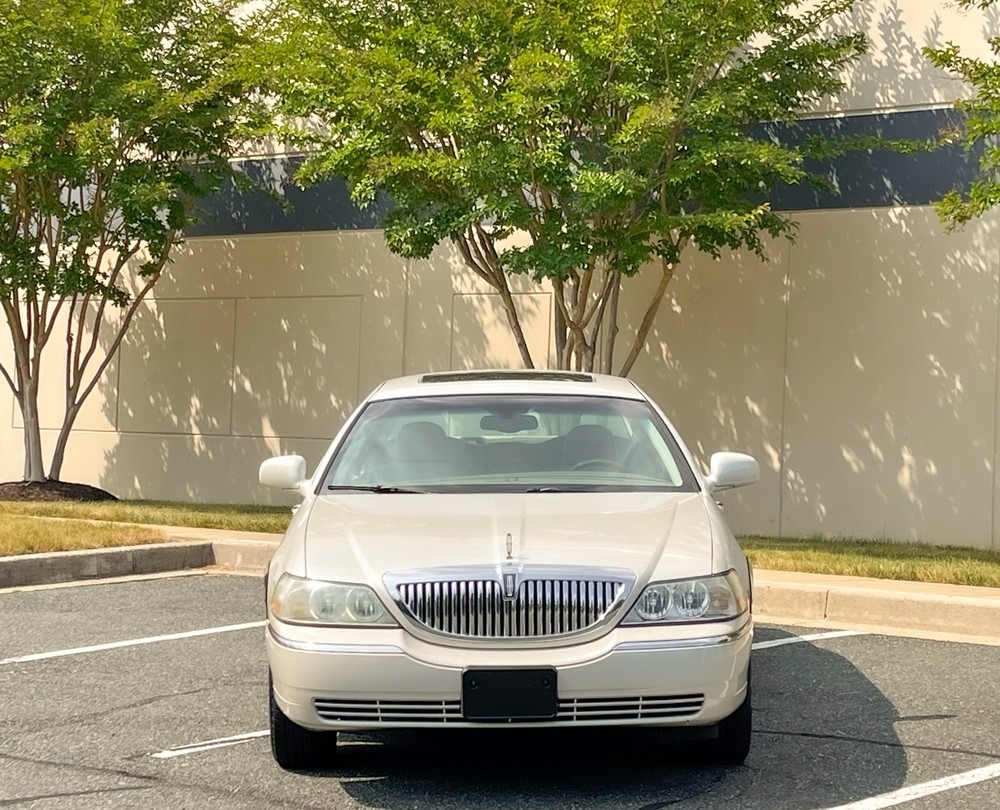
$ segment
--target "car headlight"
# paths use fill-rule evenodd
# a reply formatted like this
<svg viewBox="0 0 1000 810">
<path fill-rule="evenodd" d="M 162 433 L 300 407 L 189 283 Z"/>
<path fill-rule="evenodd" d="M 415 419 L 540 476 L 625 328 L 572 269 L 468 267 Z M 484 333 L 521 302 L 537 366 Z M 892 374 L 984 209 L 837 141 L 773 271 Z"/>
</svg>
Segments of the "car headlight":
<svg viewBox="0 0 1000 810">
<path fill-rule="evenodd" d="M 733 570 L 724 574 L 708 577 L 665 582 L 652 583 L 645 588 L 622 623 L 627 625 L 677 623 L 732 620 L 748 610 L 749 601 L 745 586 Z"/>
<path fill-rule="evenodd" d="M 301 578 L 284 573 L 276 583 L 270 602 L 272 616 L 284 622 L 305 624 L 332 625 L 397 625 L 372 589 L 364 585 L 335 583 Z"/>
</svg>

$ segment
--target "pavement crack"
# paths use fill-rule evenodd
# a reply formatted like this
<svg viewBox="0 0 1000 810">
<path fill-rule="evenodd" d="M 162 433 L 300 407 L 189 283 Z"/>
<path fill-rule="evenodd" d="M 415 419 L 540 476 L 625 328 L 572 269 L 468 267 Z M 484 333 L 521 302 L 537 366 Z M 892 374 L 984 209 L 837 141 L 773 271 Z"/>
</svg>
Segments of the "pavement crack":
<svg viewBox="0 0 1000 810">
<path fill-rule="evenodd" d="M 95 789 L 89 790 L 51 793 L 8 799 L 0 799 L 0 807 L 9 807 L 41 801 L 55 799 L 81 797 L 150 790 L 154 786 L 148 785 L 128 786 Z"/>
<path fill-rule="evenodd" d="M 23 764 L 40 765 L 74 770 L 86 773 L 108 775 L 150 782 L 157 782 L 159 777 L 133 773 L 122 769 L 110 768 L 51 760 L 42 758 L 28 757 L 0 752 L 0 759 Z"/>
<path fill-rule="evenodd" d="M 890 741 L 836 734 L 827 734 L 811 732 L 791 732 L 761 729 L 754 729 L 755 734 L 814 739 L 853 743 L 907 750 L 957 754 L 981 757 L 992 760 L 1000 760 L 1000 753 L 993 751 L 983 751 L 971 749 L 913 744 L 907 744 L 900 741 Z"/>
<path fill-rule="evenodd" d="M 125 786 L 78 793 L 56 794 L 67 796 L 97 794 L 104 792 L 131 790 L 144 790 L 157 787 L 176 790 L 185 790 L 210 797 L 231 799 L 234 795 L 233 791 L 225 788 L 171 779 L 168 775 L 136 773 L 121 769 L 84 765 L 23 756 L 0 752 L 0 761 L 4 760 L 25 764 L 47 766 L 85 773 L 112 776 L 144 782 L 144 785 Z M 304 804 L 300 801 L 288 799 L 267 797 L 266 802 L 268 807 L 292 810 L 328 810 L 328 805 Z M 51 797 L 40 796 L 29 799 L 0 800 L 0 807 L 40 800 Z M 259 798 L 263 801 L 264 797 L 249 790 L 243 795 L 253 798 Z M 206 803 L 199 806 L 212 806 Z"/>
<path fill-rule="evenodd" d="M 204 688 L 156 695 L 141 699 L 133 702 L 96 711 L 70 715 L 66 717 L 43 720 L 33 723 L 33 730 L 39 730 L 57 728 L 64 728 L 91 723 L 95 721 L 110 717 L 116 714 L 142 708 L 163 701 L 198 694 L 208 690 Z"/>
</svg>

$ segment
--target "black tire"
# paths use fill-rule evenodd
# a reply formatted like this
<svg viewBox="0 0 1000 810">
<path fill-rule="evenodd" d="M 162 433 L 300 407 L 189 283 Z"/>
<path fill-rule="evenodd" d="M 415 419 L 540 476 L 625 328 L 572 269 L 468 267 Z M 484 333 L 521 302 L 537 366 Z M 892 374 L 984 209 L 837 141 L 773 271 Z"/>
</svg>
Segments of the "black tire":
<svg viewBox="0 0 1000 810">
<path fill-rule="evenodd" d="M 294 723 L 282 712 L 275 700 L 270 675 L 268 684 L 271 750 L 274 759 L 281 768 L 291 771 L 318 769 L 331 766 L 335 760 L 337 737 L 337 731 L 322 732 L 306 729 Z"/>
<path fill-rule="evenodd" d="M 718 729 L 718 738 L 711 742 L 710 761 L 716 764 L 734 766 L 743 764 L 749 753 L 752 733 L 752 711 L 750 674 L 748 670 L 747 690 L 745 700 L 734 713 L 720 722 Z"/>
</svg>

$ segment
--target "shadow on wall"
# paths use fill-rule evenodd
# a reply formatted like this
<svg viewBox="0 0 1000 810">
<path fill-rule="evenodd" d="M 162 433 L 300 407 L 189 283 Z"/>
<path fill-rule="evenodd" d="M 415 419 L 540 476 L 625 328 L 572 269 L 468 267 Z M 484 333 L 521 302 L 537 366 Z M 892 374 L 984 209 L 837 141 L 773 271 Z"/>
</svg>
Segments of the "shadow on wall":
<svg viewBox="0 0 1000 810">
<path fill-rule="evenodd" d="M 796 245 L 772 245 L 773 261 L 762 263 L 748 256 L 725 256 L 720 263 L 692 255 L 677 279 L 633 377 L 657 396 L 703 460 L 719 448 L 751 452 L 762 462 L 761 485 L 728 497 L 730 519 L 739 532 L 880 536 L 990 547 L 995 459 L 998 268 L 995 247 L 1000 217 L 994 214 L 956 234 L 945 234 L 932 208 L 799 213 L 800 228 Z"/>
<path fill-rule="evenodd" d="M 729 495 L 732 522 L 742 531 L 882 535 L 988 545 L 994 459 L 997 268 L 992 247 L 998 220 L 988 219 L 955 236 L 945 236 L 929 208 L 795 213 L 802 224 L 798 245 L 773 244 L 771 262 L 730 255 L 718 263 L 688 253 L 633 376 L 663 404 L 702 458 L 721 449 L 751 451 L 763 462 L 762 483 L 753 492 Z M 398 263 L 383 274 L 385 250 L 370 221 L 351 207 L 341 186 L 296 199 L 289 213 L 272 202 L 233 194 L 199 234 L 311 231 L 304 235 L 192 240 L 162 283 L 122 350 L 120 395 L 107 391 L 121 440 L 105 457 L 104 486 L 122 495 L 166 497 L 265 501 L 271 497 L 255 484 L 258 462 L 276 452 L 302 451 L 313 465 L 354 404 L 381 378 L 404 372 L 521 364 L 498 300 L 462 266 L 454 250 L 443 248 L 429 262 Z M 918 49 L 947 35 L 936 12 L 921 10 L 928 20 L 916 41 L 913 9 L 897 2 L 863 2 L 856 6 L 856 21 L 882 38 L 878 52 L 850 70 L 853 95 L 890 108 L 926 100 L 927 84 L 943 85 Z M 842 195 L 874 195 L 892 189 L 891 200 L 912 205 L 915 185 L 897 182 L 913 164 L 884 163 L 877 152 L 853 176 L 840 178 Z M 529 339 L 538 366 L 551 358 L 551 302 L 547 293 L 519 283 L 517 299 L 531 325 Z M 268 162 L 265 186 L 292 199 L 293 160 Z M 637 302 L 656 281 L 650 273 L 626 285 L 627 300 Z M 642 309 L 635 303 L 622 317 L 622 348 Z"/>
<path fill-rule="evenodd" d="M 995 214 L 958 234 L 946 235 L 930 208 L 849 213 L 834 234 L 818 213 L 804 227 L 799 245 L 792 249 L 785 431 L 785 483 L 784 528 L 794 535 L 819 530 L 837 534 L 906 538 L 989 547 L 991 543 L 995 454 L 998 268 L 995 247 L 999 220 Z"/>
<path fill-rule="evenodd" d="M 204 501 L 265 502 L 283 498 L 257 485 L 257 468 L 263 459 L 279 453 L 301 452 L 314 467 L 332 437 L 358 403 L 372 351 L 398 355 L 402 340 L 401 326 L 377 302 L 398 300 L 399 275 L 386 267 L 375 240 L 342 234 L 280 239 L 200 240 L 186 244 L 158 291 L 159 297 L 143 308 L 122 348 L 119 391 L 106 391 L 106 401 L 117 407 L 118 445 L 105 454 L 103 485 L 123 497 L 149 497 Z M 351 243 L 346 256 L 336 249 L 345 239 Z"/>
<path fill-rule="evenodd" d="M 837 202 L 800 197 L 799 205 L 841 209 L 791 212 L 801 224 L 796 245 L 771 244 L 769 262 L 729 254 L 717 263 L 689 251 L 633 377 L 657 394 L 702 458 L 720 448 L 757 454 L 763 466 L 760 486 L 727 497 L 731 523 L 741 532 L 880 536 L 989 547 L 993 539 L 998 272 L 995 244 L 1000 218 L 993 214 L 955 234 L 946 234 L 932 209 L 923 206 L 972 173 L 975 158 L 944 150 L 910 157 L 872 151 L 832 165 L 830 175 L 841 191 Z M 919 48 L 941 42 L 953 33 L 931 7 L 869 1 L 855 6 L 855 22 L 875 36 L 878 50 L 850 70 L 848 100 L 862 98 L 865 106 L 897 107 L 928 99 L 928 93 L 962 86 L 929 65 Z M 933 137 L 949 113 L 929 111 L 890 118 L 907 131 L 881 130 L 887 136 Z M 836 119 L 833 132 L 878 131 L 880 120 Z M 984 35 L 997 29 L 997 10 L 983 14 Z"/>
<path fill-rule="evenodd" d="M 329 443 L 362 398 L 386 377 L 434 369 L 520 365 L 498 298 L 488 287 L 472 283 L 456 251 L 442 248 L 434 261 L 408 264 L 390 254 L 379 231 L 332 231 L 282 236 L 192 240 L 181 249 L 171 270 L 136 320 L 122 350 L 117 398 L 110 381 L 104 395 L 119 431 L 118 445 L 106 454 L 102 485 L 122 496 L 207 501 L 268 502 L 288 500 L 256 484 L 256 470 L 263 459 L 279 453 L 302 453 L 313 470 Z M 516 294 L 531 339 L 544 364 L 549 331 L 547 294 L 534 292 Z"/>
</svg>

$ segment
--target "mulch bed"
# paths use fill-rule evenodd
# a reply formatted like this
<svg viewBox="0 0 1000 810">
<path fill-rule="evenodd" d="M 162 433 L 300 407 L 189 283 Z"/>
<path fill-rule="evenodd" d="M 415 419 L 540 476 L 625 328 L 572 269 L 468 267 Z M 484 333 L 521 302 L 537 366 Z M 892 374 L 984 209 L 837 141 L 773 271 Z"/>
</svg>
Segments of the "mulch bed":
<svg viewBox="0 0 1000 810">
<path fill-rule="evenodd" d="M 0 483 L 0 501 L 99 501 L 118 500 L 115 496 L 102 489 L 84 484 L 50 480 L 42 482 L 13 481 Z"/>
</svg>

